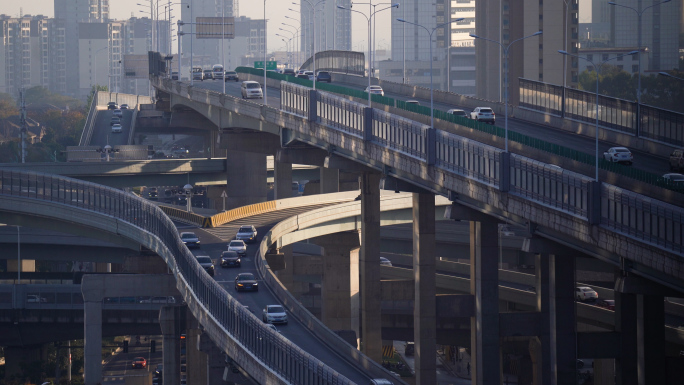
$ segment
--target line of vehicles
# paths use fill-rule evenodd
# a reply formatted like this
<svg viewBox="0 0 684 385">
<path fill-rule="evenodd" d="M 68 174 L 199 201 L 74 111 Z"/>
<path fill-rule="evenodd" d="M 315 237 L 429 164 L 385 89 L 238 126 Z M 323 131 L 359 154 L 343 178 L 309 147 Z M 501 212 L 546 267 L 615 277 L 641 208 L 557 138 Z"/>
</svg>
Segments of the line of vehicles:
<svg viewBox="0 0 684 385">
<path fill-rule="evenodd" d="M 238 230 L 234 239 L 229 242 L 227 246 L 227 250 L 222 252 L 219 261 L 221 268 L 236 267 L 241 267 L 242 258 L 246 258 L 247 248 L 246 243 L 257 243 L 257 229 L 252 225 L 243 225 Z M 266 305 L 262 312 L 262 321 L 277 331 L 271 324 L 288 324 L 288 319 L 286 311 L 281 305 L 273 304 L 275 305 Z M 259 288 L 258 281 L 252 272 L 241 272 L 235 277 L 234 284 L 235 292 L 251 291 L 258 292 Z M 197 254 L 195 257 L 202 268 L 212 277 L 216 274 L 215 267 L 215 263 L 209 255 Z M 201 242 L 196 234 L 192 232 L 185 231 L 180 234 L 182 242 L 189 248 L 200 248 Z"/>
</svg>

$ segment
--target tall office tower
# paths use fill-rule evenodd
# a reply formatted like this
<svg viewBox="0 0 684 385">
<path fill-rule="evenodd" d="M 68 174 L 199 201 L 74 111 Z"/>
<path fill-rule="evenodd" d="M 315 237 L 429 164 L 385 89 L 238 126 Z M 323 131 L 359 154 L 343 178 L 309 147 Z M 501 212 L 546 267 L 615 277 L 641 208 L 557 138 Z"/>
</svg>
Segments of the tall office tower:
<svg viewBox="0 0 684 385">
<path fill-rule="evenodd" d="M 50 56 L 49 35 L 52 24 L 48 18 L 41 15 L 33 17 L 28 15 L 18 18 L 12 18 L 5 15 L 0 15 L 0 72 L 4 75 L 0 79 L 0 92 L 5 92 L 13 95 L 17 94 L 20 88 L 37 86 L 50 87 L 50 71 L 49 60 Z"/>
<path fill-rule="evenodd" d="M 300 42 L 301 46 L 300 50 L 305 53 L 304 61 L 312 56 L 314 47 L 312 37 L 315 38 L 315 50 L 318 52 L 329 50 L 351 50 L 351 12 L 337 8 L 338 5 L 347 8 L 352 6 L 351 0 L 329 1 L 319 3 L 315 0 L 309 2 L 303 1 L 300 2 Z M 357 5 L 355 9 L 359 9 L 366 13 L 368 12 L 368 8 L 362 8 L 364 5 Z M 314 17 L 313 5 L 316 5 Z"/>
<path fill-rule="evenodd" d="M 653 7 L 644 12 L 642 18 L 642 48 L 646 47 L 649 52 L 649 65 L 648 70 L 654 72 L 671 70 L 679 67 L 679 44 L 680 34 L 684 32 L 683 18 L 684 8 L 682 1 L 671 1 L 671 2 Z M 622 7 L 613 7 L 611 18 L 612 29 L 611 34 L 615 47 L 638 47 L 638 18 L 636 12 Z M 661 0 L 616 0 L 616 3 L 640 10 L 663 1 Z"/>
<path fill-rule="evenodd" d="M 518 78 L 524 78 L 559 85 L 564 83 L 563 62 L 566 58 L 556 51 L 565 49 L 571 53 L 577 54 L 578 14 L 578 0 L 568 0 L 567 13 L 565 2 L 558 0 L 524 0 L 513 5 L 509 0 L 476 0 L 475 27 L 475 35 L 501 42 L 505 46 L 518 39 L 542 30 L 544 34 L 513 43 L 509 51 L 509 101 L 515 104 L 519 97 Z M 476 65 L 477 97 L 495 101 L 504 100 L 504 64 L 502 48 L 497 44 L 480 39 L 475 39 Z M 576 59 L 567 57 L 566 78 L 568 87 L 576 86 L 577 78 Z"/>
<path fill-rule="evenodd" d="M 214 64 L 223 63 L 223 53 L 226 57 L 225 62 L 226 68 L 232 68 L 235 61 L 231 59 L 231 54 L 233 43 L 229 38 L 224 40 L 225 45 L 222 52 L 221 39 L 197 39 L 195 35 L 184 35 L 181 43 L 184 60 L 189 60 L 192 44 L 193 59 L 194 61 L 193 66 L 205 67 L 210 67 Z M 189 2 L 192 9 L 187 7 L 185 3 L 181 6 L 181 11 L 180 20 L 187 22 L 195 22 L 198 17 L 236 17 L 236 1 L 232 0 L 193 0 Z M 184 32 L 192 33 L 196 31 L 196 25 L 187 24 L 182 27 Z"/>
<path fill-rule="evenodd" d="M 447 3 L 449 6 L 449 20 L 464 19 L 458 22 L 454 22 L 448 25 L 448 35 L 450 39 L 448 45 L 449 49 L 446 64 L 446 86 L 442 89 L 464 95 L 474 96 L 476 92 L 475 71 L 475 52 L 474 39 L 468 35 L 475 30 L 475 0 L 460 0 Z"/>
<path fill-rule="evenodd" d="M 148 60 L 148 52 L 152 46 L 150 26 L 152 25 L 151 21 L 148 17 L 140 18 L 132 17 L 125 22 L 122 43 L 123 45 L 122 50 L 124 74 L 121 79 L 121 92 L 133 94 L 147 95 L 149 92 L 149 80 L 147 76 Z"/>
<path fill-rule="evenodd" d="M 447 48 L 450 44 L 449 26 L 447 22 L 451 19 L 449 0 L 437 0 L 433 2 L 428 2 L 421 0 L 408 0 L 396 8 L 391 8 L 392 48 L 391 62 L 380 62 L 379 78 L 400 82 L 404 81 L 409 84 L 430 87 L 430 65 L 432 60 L 433 73 L 432 79 L 435 89 L 444 88 L 446 81 L 446 66 Z M 424 28 L 411 24 L 397 21 L 397 19 L 403 19 L 409 22 L 421 25 L 430 31 L 439 26 L 432 35 L 432 42 L 429 41 L 429 36 Z M 406 64 L 407 73 L 404 80 L 402 76 L 404 60 Z M 432 44 L 432 58 L 430 58 L 430 44 Z M 358 7 L 366 7 L 362 5 Z"/>
<path fill-rule="evenodd" d="M 54 0 L 54 11 L 57 27 L 64 30 L 66 81 L 66 93 L 71 96 L 76 97 L 86 97 L 81 92 L 80 88 L 79 61 L 79 49 L 78 45 L 79 37 L 79 27 L 80 23 L 102 23 L 109 19 L 109 0 Z"/>
</svg>

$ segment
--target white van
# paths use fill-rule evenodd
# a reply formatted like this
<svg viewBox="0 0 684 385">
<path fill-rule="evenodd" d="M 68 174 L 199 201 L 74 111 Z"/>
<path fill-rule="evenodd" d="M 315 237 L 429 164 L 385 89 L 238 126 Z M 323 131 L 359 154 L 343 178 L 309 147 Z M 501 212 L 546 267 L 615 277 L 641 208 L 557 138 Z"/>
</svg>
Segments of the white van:
<svg viewBox="0 0 684 385">
<path fill-rule="evenodd" d="M 212 67 L 212 76 L 214 80 L 217 79 L 223 79 L 224 77 L 224 69 L 223 65 L 217 64 Z"/>
<path fill-rule="evenodd" d="M 242 81 L 241 92 L 242 98 L 263 98 L 263 95 L 261 86 L 258 82 L 254 81 Z"/>
</svg>

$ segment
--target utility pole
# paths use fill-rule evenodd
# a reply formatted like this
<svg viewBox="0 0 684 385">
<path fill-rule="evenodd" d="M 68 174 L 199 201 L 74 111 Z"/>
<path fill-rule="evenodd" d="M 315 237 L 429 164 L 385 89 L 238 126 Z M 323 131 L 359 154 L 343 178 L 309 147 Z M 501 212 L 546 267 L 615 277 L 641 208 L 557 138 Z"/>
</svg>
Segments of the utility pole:
<svg viewBox="0 0 684 385">
<path fill-rule="evenodd" d="M 25 89 L 22 87 L 20 90 L 20 113 L 21 133 L 20 137 L 21 143 L 21 163 L 25 163 L 26 153 L 27 149 L 26 148 L 26 141 L 27 127 L 26 116 L 25 93 Z"/>
</svg>

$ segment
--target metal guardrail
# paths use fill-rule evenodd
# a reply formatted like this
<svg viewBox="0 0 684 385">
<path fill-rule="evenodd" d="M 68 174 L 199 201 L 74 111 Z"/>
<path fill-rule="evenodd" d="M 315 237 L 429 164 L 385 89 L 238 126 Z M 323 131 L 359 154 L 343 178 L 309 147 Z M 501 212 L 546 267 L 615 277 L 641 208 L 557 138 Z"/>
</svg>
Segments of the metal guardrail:
<svg viewBox="0 0 684 385">
<path fill-rule="evenodd" d="M 364 114 L 364 131 L 362 138 L 346 133 L 357 129 L 357 120 L 338 119 L 335 126 L 322 125 L 318 110 L 318 91 L 287 82 L 281 84 L 281 111 L 264 107 L 252 110 L 252 104 L 235 98 L 221 97 L 220 93 L 194 88 L 190 89 L 187 85 L 166 79 L 153 80 L 154 86 L 200 102 L 235 110 L 239 108 L 241 115 L 258 120 L 266 120 L 310 136 L 312 124 L 318 124 L 317 138 L 346 151 L 362 151 L 361 157 L 383 153 L 382 160 L 389 167 L 395 167 L 420 179 L 427 176 L 419 174 L 424 163 L 435 165 L 442 175 L 440 182 L 429 179 L 428 183 L 437 183 L 444 195 L 448 190 L 488 204 L 492 203 L 490 193 L 474 189 L 475 184 L 468 188 L 446 183 L 444 178 L 459 182 L 481 182 L 525 201 L 555 210 L 562 217 L 567 214 L 580 220 L 584 231 L 591 231 L 590 225 L 599 225 L 603 230 L 624 236 L 625 241 L 636 239 L 643 240 L 640 247 L 654 247 L 682 256 L 684 233 L 684 208 L 663 202 L 605 183 L 594 182 L 587 177 L 564 169 L 552 174 L 541 162 L 518 155 L 505 156 L 496 147 L 483 144 L 474 145 L 473 140 L 437 128 L 435 135 L 422 136 L 420 140 L 407 141 L 403 135 L 373 138 L 374 114 Z M 447 167 L 439 163 L 436 155 L 450 152 L 458 155 L 448 160 L 452 163 Z M 538 168 L 513 169 L 516 159 L 531 164 L 538 163 Z M 516 214 L 535 221 L 539 212 L 521 210 Z M 566 234 L 582 241 L 586 241 L 575 228 Z M 451 148 L 447 151 L 436 145 L 439 136 L 441 143 L 448 143 Z M 410 159 L 401 157 L 407 154 L 399 148 L 410 146 Z M 362 149 L 369 145 L 377 147 L 377 153 Z M 345 97 L 328 94 L 326 100 Z M 306 116 L 298 109 L 303 105 L 307 106 Z M 290 100 L 296 100 L 297 106 L 288 106 Z M 637 220 L 630 212 L 637 212 L 641 219 Z M 632 236 L 632 232 L 640 232 L 639 239 Z M 526 175 L 524 180 L 517 178 L 524 171 Z M 630 222 L 623 222 L 624 218 L 635 218 Z M 380 139 L 387 141 L 387 145 L 380 143 Z M 496 153 L 500 156 L 497 166 Z M 580 193 L 578 197 L 569 195 Z M 334 132 L 342 135 L 329 135 Z M 626 252 L 625 248 L 615 247 Z M 546 187 L 552 183 L 554 187 Z"/>
<path fill-rule="evenodd" d="M 0 170 L 0 195 L 10 199 L 40 203 L 45 207 L 47 202 L 57 207 L 61 205 L 92 212 L 94 217 L 104 216 L 133 225 L 138 230 L 127 233 L 121 224 L 114 227 L 123 236 L 138 237 L 145 246 L 155 251 L 164 258 L 176 277 L 181 294 L 213 340 L 224 349 L 237 349 L 234 359 L 254 377 L 268 383 L 325 384 L 352 384 L 352 382 L 274 331 L 264 326 L 262 322 L 240 304 L 197 263 L 196 259 L 183 243 L 172 221 L 155 205 L 143 199 L 112 188 L 64 177 L 26 172 Z M 81 216 L 83 221 L 92 220 L 87 216 Z M 226 337 L 233 341 L 229 346 Z"/>
<path fill-rule="evenodd" d="M 596 184 L 591 178 L 528 158 L 514 154 L 506 161 L 503 156 L 503 152 L 495 147 L 481 144 L 449 132 L 438 130 L 433 138 L 413 130 L 402 129 L 404 122 L 402 118 L 388 114 L 381 122 L 389 127 L 382 130 L 373 130 L 373 136 L 364 136 L 366 140 L 377 143 L 396 153 L 410 154 L 430 164 L 431 152 L 436 154 L 438 168 L 497 187 L 502 191 L 508 191 L 527 200 L 579 217 L 592 223 L 598 223 L 609 230 L 632 237 L 638 233 L 638 238 L 665 250 L 680 254 L 684 251 L 684 208 L 662 202 L 604 183 Z M 302 94 L 309 90 L 302 86 L 286 83 L 281 85 L 282 103 L 291 99 L 286 96 L 291 93 Z M 335 125 L 325 125 L 331 129 L 346 132 L 357 127 L 355 121 L 339 119 Z M 376 127 L 375 118 L 381 113 L 375 109 L 371 117 L 366 116 L 364 126 Z M 319 123 L 325 122 L 316 111 L 310 111 Z M 325 100 L 329 102 L 340 96 L 326 95 Z"/>
<path fill-rule="evenodd" d="M 595 164 L 595 154 L 573 149 L 538 138 L 523 134 L 513 130 L 509 130 L 509 141 L 547 153 L 551 156 L 560 156 L 568 160 L 592 166 Z M 660 190 L 661 188 L 680 193 L 684 192 L 682 187 L 665 179 L 659 174 L 606 161 L 600 157 L 599 162 L 599 168 L 612 174 L 608 174 L 615 179 L 625 176 L 639 182 L 653 186 Z M 496 143 L 495 138 L 505 138 L 504 128 L 453 115 L 440 110 L 434 110 L 435 127 L 444 130 L 450 130 L 453 123 L 487 135 L 477 136 L 478 140 L 491 144 Z M 396 108 L 391 112 L 411 119 L 422 120 L 429 122 L 430 111 L 429 107 L 411 104 L 377 94 L 371 94 L 372 102 Z M 367 99 L 367 94 L 360 90 L 324 83 L 317 83 L 318 91 L 326 91 L 339 95 L 344 95 L 361 100 Z M 268 73 L 268 77 L 282 82 L 294 84 L 306 87 L 312 87 L 311 81 L 275 73 Z M 291 105 L 289 100 L 280 104 L 283 111 L 291 112 L 301 116 L 306 116 L 303 111 L 296 111 L 296 106 Z M 661 130 L 674 130 L 684 136 L 684 128 L 678 131 L 671 126 L 677 122 L 676 118 L 670 124 L 660 128 Z M 261 71 L 238 66 L 237 71 L 252 74 L 256 71 Z M 531 111 L 545 113 L 553 109 L 544 107 L 539 111 L 524 107 Z M 303 102 L 307 99 L 302 96 L 299 103 L 307 112 L 309 108 Z M 654 197 L 661 199 L 667 193 L 654 193 L 650 190 Z M 319 112 L 319 119 L 327 119 L 325 115 Z M 324 98 L 325 93 L 318 93 L 318 99 Z M 642 115 L 648 113 L 648 109 L 642 109 Z M 329 99 L 326 104 L 333 103 Z M 293 95 L 287 94 L 292 99 Z M 651 124 L 661 124 L 652 122 Z"/>
<path fill-rule="evenodd" d="M 94 124 L 94 120 L 97 113 L 98 102 L 98 98 L 99 92 L 96 92 L 93 96 L 89 111 L 81 137 L 79 141 L 79 146 L 84 146 L 89 145 L 92 135 L 93 128 Z"/>
<path fill-rule="evenodd" d="M 684 146 L 684 114 L 642 104 L 640 109 L 641 119 L 638 115 L 637 102 L 619 99 L 599 94 L 599 126 L 634 136 L 638 133 L 639 137 L 668 144 L 672 146 Z M 594 124 L 596 117 L 596 98 L 595 93 L 581 90 L 566 88 L 563 98 L 563 86 L 551 84 L 520 78 L 520 95 L 519 106 L 528 109 L 556 116 L 564 116 L 569 119 Z"/>
</svg>

